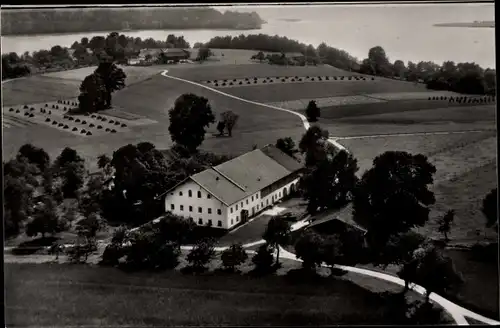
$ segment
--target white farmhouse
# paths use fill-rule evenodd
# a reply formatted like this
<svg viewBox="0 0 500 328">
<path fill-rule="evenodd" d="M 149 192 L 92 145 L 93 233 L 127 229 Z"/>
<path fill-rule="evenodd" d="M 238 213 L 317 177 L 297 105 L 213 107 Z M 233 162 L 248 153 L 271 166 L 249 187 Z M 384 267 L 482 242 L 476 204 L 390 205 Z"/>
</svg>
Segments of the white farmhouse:
<svg viewBox="0 0 500 328">
<path fill-rule="evenodd" d="M 193 219 L 196 224 L 226 229 L 231 229 L 267 208 L 296 190 L 302 166 L 298 161 L 284 153 L 272 145 L 268 145 L 261 149 L 257 149 L 242 155 L 231 160 L 191 176 L 163 194 L 165 198 L 165 210 L 177 215 Z"/>
</svg>

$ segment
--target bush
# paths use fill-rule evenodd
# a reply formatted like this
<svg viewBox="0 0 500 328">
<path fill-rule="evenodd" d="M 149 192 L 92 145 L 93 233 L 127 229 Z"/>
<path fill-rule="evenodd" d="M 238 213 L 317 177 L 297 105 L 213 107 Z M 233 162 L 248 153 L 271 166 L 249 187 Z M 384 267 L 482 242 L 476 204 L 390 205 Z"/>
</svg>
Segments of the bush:
<svg viewBox="0 0 500 328">
<path fill-rule="evenodd" d="M 96 118 L 96 115 L 92 114 L 91 117 L 92 118 Z"/>
<path fill-rule="evenodd" d="M 20 113 L 20 110 L 18 109 L 14 112 L 19 113 Z"/>
<path fill-rule="evenodd" d="M 373 77 L 371 77 L 371 80 L 375 80 L 375 78 Z"/>
<path fill-rule="evenodd" d="M 56 123 L 58 122 L 54 120 L 52 123 L 54 125 L 58 124 Z"/>
<path fill-rule="evenodd" d="M 48 107 L 48 104 L 45 104 L 45 107 Z"/>
<path fill-rule="evenodd" d="M 93 134 L 89 131 L 85 134 L 87 135 L 91 135 Z"/>
<path fill-rule="evenodd" d="M 24 112 L 24 116 L 28 116 L 28 112 Z"/>
<path fill-rule="evenodd" d="M 104 116 L 102 119 L 103 122 L 106 122 L 107 120 Z"/>
<path fill-rule="evenodd" d="M 31 106 L 30 111 L 34 111 L 36 109 L 32 107 Z"/>
<path fill-rule="evenodd" d="M 52 105 L 52 108 L 55 109 L 55 105 Z"/>
<path fill-rule="evenodd" d="M 12 108 L 10 108 L 9 111 L 10 112 L 14 111 L 14 109 Z"/>
<path fill-rule="evenodd" d="M 68 109 L 65 107 L 62 109 L 65 111 Z"/>
<path fill-rule="evenodd" d="M 242 85 L 242 81 L 241 82 L 240 80 L 239 85 Z"/>
<path fill-rule="evenodd" d="M 258 83 L 257 82 L 257 80 L 254 80 L 254 84 Z"/>
<path fill-rule="evenodd" d="M 95 126 L 96 125 L 92 123 L 88 125 L 90 126 L 88 127 L 92 127 L 91 128 Z"/>
<path fill-rule="evenodd" d="M 232 86 L 233 84 L 233 82 L 231 82 L 228 84 Z"/>
<path fill-rule="evenodd" d="M 68 119 L 68 120 L 73 121 L 74 121 L 74 117 L 69 116 Z"/>
<path fill-rule="evenodd" d="M 329 80 L 329 77 L 325 77 L 325 80 Z"/>
<path fill-rule="evenodd" d="M 114 120 L 109 120 L 110 125 L 111 124 L 114 123 Z"/>
<path fill-rule="evenodd" d="M 59 109 L 58 105 L 56 105 L 55 108 L 58 109 Z"/>
<path fill-rule="evenodd" d="M 215 255 L 214 244 L 213 240 L 207 239 L 200 239 L 194 246 L 187 256 L 187 260 L 190 264 L 192 268 L 201 271 L 205 271 L 205 265 L 209 263 Z"/>
<path fill-rule="evenodd" d="M 74 131 L 78 131 L 78 128 L 75 127 L 71 130 Z"/>
<path fill-rule="evenodd" d="M 32 113 L 28 116 L 30 117 L 34 117 L 34 114 Z"/>
<path fill-rule="evenodd" d="M 291 81 L 294 82 L 295 82 L 295 79 L 292 78 Z"/>
<path fill-rule="evenodd" d="M 45 122 L 49 122 L 52 120 L 50 118 L 46 118 L 45 121 Z"/>
<path fill-rule="evenodd" d="M 287 80 L 283 79 L 280 81 L 284 82 Z"/>
<path fill-rule="evenodd" d="M 108 132 L 111 130 L 108 128 L 106 128 L 105 131 Z"/>
<path fill-rule="evenodd" d="M 236 82 L 236 79 L 233 79 L 233 82 Z"/>
<path fill-rule="evenodd" d="M 80 119 L 78 118 L 74 120 L 76 121 L 75 122 L 79 123 L 80 121 Z"/>
<path fill-rule="evenodd" d="M 111 129 L 111 133 L 116 133 L 116 130 L 115 129 Z"/>
<path fill-rule="evenodd" d="M 98 124 L 97 129 L 102 129 L 102 127 L 103 126 L 99 125 Z"/>
<path fill-rule="evenodd" d="M 28 109 L 28 107 L 29 106 L 25 105 L 24 104 L 23 109 Z"/>
<path fill-rule="evenodd" d="M 106 247 L 103 253 L 102 258 L 100 264 L 104 266 L 117 266 L 119 263 L 119 259 L 123 257 L 125 254 L 124 249 L 119 245 L 113 243 L 106 246 Z"/>
<path fill-rule="evenodd" d="M 218 85 L 218 83 L 215 83 L 216 88 Z"/>
<path fill-rule="evenodd" d="M 251 84 L 250 80 L 249 82 L 248 80 L 247 84 Z"/>
<path fill-rule="evenodd" d="M 88 123 L 84 120 L 80 123 L 85 124 L 86 124 Z"/>
<path fill-rule="evenodd" d="M 266 83 L 268 81 L 264 80 L 263 79 L 262 83 Z"/>
<path fill-rule="evenodd" d="M 70 127 L 68 125 L 64 125 L 64 129 L 68 129 Z"/>
<path fill-rule="evenodd" d="M 315 81 L 315 79 L 313 78 L 311 78 L 311 81 Z"/>
<path fill-rule="evenodd" d="M 233 244 L 227 249 L 222 252 L 221 257 L 223 267 L 231 271 L 234 271 L 236 267 L 244 263 L 248 258 L 248 256 L 241 244 Z"/>
<path fill-rule="evenodd" d="M 59 123 L 58 126 L 61 127 L 65 125 L 63 123 Z"/>
<path fill-rule="evenodd" d="M 255 267 L 255 272 L 262 274 L 271 272 L 273 268 L 274 258 L 273 254 L 272 249 L 268 244 L 264 244 L 259 247 L 256 253 L 252 258 L 252 262 L 254 263 Z"/>
<path fill-rule="evenodd" d="M 122 125 L 121 123 L 121 127 L 127 127 L 127 125 L 123 123 Z"/>
<path fill-rule="evenodd" d="M 116 125 L 120 125 L 120 122 L 119 121 L 115 121 L 114 125 L 115 124 Z"/>
</svg>

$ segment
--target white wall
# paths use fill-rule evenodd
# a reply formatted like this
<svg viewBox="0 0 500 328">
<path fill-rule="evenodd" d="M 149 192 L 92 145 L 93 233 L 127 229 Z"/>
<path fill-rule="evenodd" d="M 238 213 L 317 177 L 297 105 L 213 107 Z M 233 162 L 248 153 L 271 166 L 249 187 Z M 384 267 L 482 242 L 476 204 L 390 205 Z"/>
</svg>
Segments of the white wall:
<svg viewBox="0 0 500 328">
<path fill-rule="evenodd" d="M 213 226 L 211 227 L 228 229 L 230 228 L 229 221 L 227 218 L 227 207 L 212 195 L 208 198 L 208 192 L 202 188 L 192 180 L 189 180 L 168 193 L 165 197 L 165 211 L 169 211 L 174 214 L 188 218 L 188 217 L 192 217 L 197 225 L 205 225 L 211 220 Z M 222 210 L 220 216 L 217 211 L 218 209 Z M 198 192 L 201 192 L 201 198 L 198 198 Z M 202 209 L 202 213 L 199 213 L 199 206 Z M 190 198 L 189 196 L 189 189 L 192 193 Z M 188 211 L 190 206 L 192 206 L 192 211 Z M 218 225 L 218 221 L 221 221 L 221 226 Z M 198 219 L 202 220 L 200 224 Z M 181 210 L 181 205 L 184 208 Z M 208 212 L 210 208 L 211 213 Z M 172 205 L 175 207 L 172 209 Z"/>
</svg>

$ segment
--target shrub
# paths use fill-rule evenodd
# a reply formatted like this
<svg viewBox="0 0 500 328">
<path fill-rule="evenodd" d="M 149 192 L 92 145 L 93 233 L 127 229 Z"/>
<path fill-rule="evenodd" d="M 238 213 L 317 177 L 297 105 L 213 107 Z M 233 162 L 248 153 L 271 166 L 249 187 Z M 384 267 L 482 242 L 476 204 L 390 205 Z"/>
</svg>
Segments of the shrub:
<svg viewBox="0 0 500 328">
<path fill-rule="evenodd" d="M 34 114 L 32 113 L 28 116 L 30 117 L 34 117 Z"/>
<path fill-rule="evenodd" d="M 123 123 L 122 125 L 121 123 L 121 127 L 127 127 L 127 125 Z"/>
<path fill-rule="evenodd" d="M 74 121 L 74 117 L 70 117 L 72 116 L 68 117 L 68 120 L 73 121 Z"/>
<path fill-rule="evenodd" d="M 252 262 L 254 263 L 255 267 L 255 272 L 260 273 L 268 273 L 272 271 L 274 261 L 274 257 L 272 252 L 272 248 L 268 244 L 264 244 L 259 247 L 256 253 L 252 258 Z"/>
<path fill-rule="evenodd" d="M 255 82 L 257 79 L 257 77 L 254 77 Z"/>
<path fill-rule="evenodd" d="M 284 82 L 287 80 L 283 79 L 280 81 Z"/>
<path fill-rule="evenodd" d="M 221 255 L 222 264 L 227 270 L 234 271 L 236 267 L 244 263 L 248 258 L 248 256 L 241 244 L 233 244 L 227 249 L 223 251 Z"/>
<path fill-rule="evenodd" d="M 118 126 L 119 124 L 120 126 L 120 122 L 119 121 L 115 121 L 115 123 L 114 124 Z"/>
<path fill-rule="evenodd" d="M 123 249 L 120 245 L 114 243 L 107 245 L 103 253 L 102 258 L 100 264 L 106 266 L 117 266 L 119 263 L 119 259 L 123 257 L 125 253 Z"/>
<path fill-rule="evenodd" d="M 89 131 L 85 134 L 87 135 L 91 135 L 93 134 Z"/>
<path fill-rule="evenodd" d="M 322 81 L 322 78 L 320 77 L 318 77 L 318 81 Z"/>
<path fill-rule="evenodd" d="M 85 133 L 84 134 L 87 132 L 85 131 L 87 130 L 83 129 L 82 128 L 81 133 Z"/>
<path fill-rule="evenodd" d="M 24 112 L 24 116 L 28 116 L 29 115 L 28 112 Z"/>
<path fill-rule="evenodd" d="M 30 111 L 34 111 L 36 109 L 32 107 L 31 106 Z"/>
<path fill-rule="evenodd" d="M 114 120 L 109 120 L 110 125 L 111 124 L 114 123 Z"/>
<path fill-rule="evenodd" d="M 49 122 L 52 120 L 50 118 L 46 118 L 45 121 L 45 122 Z"/>
<path fill-rule="evenodd" d="M 115 129 L 111 129 L 111 133 L 116 133 L 116 130 Z"/>
<path fill-rule="evenodd" d="M 20 110 L 18 109 L 14 112 L 19 113 L 20 113 Z"/>
<path fill-rule="evenodd" d="M 254 80 L 254 84 L 258 83 L 257 82 L 257 80 Z"/>
<path fill-rule="evenodd" d="M 233 84 L 233 82 L 231 82 L 228 84 L 232 86 Z"/>
<path fill-rule="evenodd" d="M 292 78 L 291 81 L 294 82 L 295 82 L 295 79 Z"/>
<path fill-rule="evenodd" d="M 274 80 L 270 80 L 268 81 L 272 83 L 273 81 Z"/>
<path fill-rule="evenodd" d="M 52 105 L 52 108 L 55 109 L 55 105 Z"/>
<path fill-rule="evenodd" d="M 250 79 L 246 78 L 245 77 L 245 81 L 248 81 Z"/>
<path fill-rule="evenodd" d="M 218 86 L 218 83 L 215 83 L 215 86 Z"/>
<path fill-rule="evenodd" d="M 211 82 L 209 79 L 206 83 L 210 84 Z"/>
<path fill-rule="evenodd" d="M 63 123 L 59 123 L 58 126 L 60 127 L 65 125 Z"/>
<path fill-rule="evenodd" d="M 226 83 L 222 83 L 222 86 L 226 86 Z"/>
<path fill-rule="evenodd" d="M 92 113 L 91 118 L 96 118 L 96 115 L 93 115 Z"/>
<path fill-rule="evenodd" d="M 106 122 L 107 120 L 104 116 L 102 119 L 103 122 Z"/>
<path fill-rule="evenodd" d="M 236 79 L 233 79 L 233 82 L 236 82 Z"/>
<path fill-rule="evenodd" d="M 266 83 L 268 81 L 264 80 L 263 79 L 262 83 Z"/>
<path fill-rule="evenodd" d="M 86 124 L 88 123 L 84 120 L 80 123 L 85 124 Z"/>
<path fill-rule="evenodd" d="M 74 131 L 78 131 L 78 128 L 75 127 L 71 130 Z"/>
<path fill-rule="evenodd" d="M 14 109 L 12 108 L 10 108 L 9 111 L 10 112 L 14 111 Z"/>
<path fill-rule="evenodd" d="M 55 108 L 58 109 L 59 109 L 58 105 L 57 104 Z"/>
<path fill-rule="evenodd" d="M 68 125 L 64 125 L 64 129 L 68 129 L 70 127 Z"/>
<path fill-rule="evenodd" d="M 307 79 L 309 79 L 309 76 L 306 76 Z"/>
<path fill-rule="evenodd" d="M 24 104 L 23 109 L 28 109 L 28 107 L 29 106 L 25 105 Z"/>
<path fill-rule="evenodd" d="M 348 80 L 352 80 L 352 76 L 350 76 L 349 75 Z"/>
<path fill-rule="evenodd" d="M 76 120 L 75 118 L 75 122 L 79 123 L 81 121 L 78 117 Z"/>
<path fill-rule="evenodd" d="M 91 128 L 95 126 L 96 125 L 92 123 L 88 125 L 90 126 L 88 127 L 92 127 Z"/>
<path fill-rule="evenodd" d="M 99 114 L 97 117 L 98 120 L 102 120 L 102 118 Z"/>
<path fill-rule="evenodd" d="M 239 85 L 242 85 L 242 81 L 241 82 L 240 80 Z"/>
<path fill-rule="evenodd" d="M 205 265 L 209 263 L 215 255 L 214 244 L 213 240 L 207 239 L 202 239 L 195 244 L 193 248 L 188 254 L 186 259 L 190 264 L 192 268 L 201 271 L 205 270 Z"/>
<path fill-rule="evenodd" d="M 371 77 L 371 80 L 375 80 L 375 78 L 373 77 Z"/>
<path fill-rule="evenodd" d="M 214 80 L 214 83 L 217 83 L 218 81 L 219 80 Z"/>
<path fill-rule="evenodd" d="M 48 104 L 45 104 L 45 107 L 48 107 Z"/>
<path fill-rule="evenodd" d="M 223 82 L 227 82 L 227 79 L 224 79 Z"/>
<path fill-rule="evenodd" d="M 329 80 L 329 77 L 325 77 L 325 80 Z"/>
<path fill-rule="evenodd" d="M 54 125 L 58 124 L 58 122 L 54 120 L 52 123 L 52 125 Z"/>
<path fill-rule="evenodd" d="M 247 84 L 251 84 L 250 80 L 249 82 L 248 80 Z"/>
<path fill-rule="evenodd" d="M 108 128 L 106 128 L 105 131 L 108 132 L 111 130 Z"/>
</svg>

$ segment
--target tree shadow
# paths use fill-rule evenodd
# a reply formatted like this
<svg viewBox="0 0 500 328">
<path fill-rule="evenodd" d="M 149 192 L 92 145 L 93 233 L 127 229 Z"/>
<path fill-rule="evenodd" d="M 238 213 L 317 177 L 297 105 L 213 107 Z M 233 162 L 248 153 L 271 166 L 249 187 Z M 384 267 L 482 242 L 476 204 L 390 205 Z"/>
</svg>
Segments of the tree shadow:
<svg viewBox="0 0 500 328">
<path fill-rule="evenodd" d="M 59 240 L 59 237 L 50 236 L 48 237 L 42 237 L 27 241 L 23 242 L 17 246 L 12 250 L 12 255 L 31 255 L 36 253 L 40 251 L 46 247 L 51 246 L 55 242 Z"/>
</svg>

